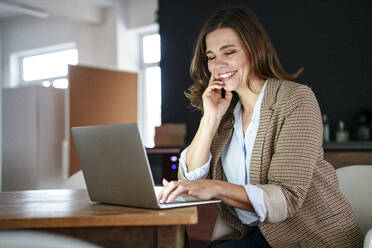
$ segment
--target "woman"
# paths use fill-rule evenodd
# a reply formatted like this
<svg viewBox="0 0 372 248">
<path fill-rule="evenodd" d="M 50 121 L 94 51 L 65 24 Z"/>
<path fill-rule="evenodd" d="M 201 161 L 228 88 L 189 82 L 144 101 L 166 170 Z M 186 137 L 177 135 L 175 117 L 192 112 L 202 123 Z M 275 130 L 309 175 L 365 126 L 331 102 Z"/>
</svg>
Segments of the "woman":
<svg viewBox="0 0 372 248">
<path fill-rule="evenodd" d="M 301 70 L 291 76 L 285 72 L 268 37 L 252 12 L 243 6 L 218 11 L 209 19 L 202 29 L 196 45 L 190 71 L 190 75 L 194 82 L 187 95 L 193 106 L 202 111 L 203 115 L 197 132 L 189 147 L 181 153 L 179 171 L 179 181 L 163 181 L 164 187 L 159 196 L 159 202 L 171 202 L 179 195 L 185 193 L 203 200 L 215 198 L 222 200 L 219 209 L 220 220 L 217 225 L 222 224 L 225 229 L 212 244 L 223 247 L 361 247 L 362 236 L 349 203 L 339 191 L 337 179 L 333 167 L 323 159 L 322 140 L 322 122 L 318 103 L 312 91 L 309 87 L 290 81 L 296 79 Z"/>
</svg>

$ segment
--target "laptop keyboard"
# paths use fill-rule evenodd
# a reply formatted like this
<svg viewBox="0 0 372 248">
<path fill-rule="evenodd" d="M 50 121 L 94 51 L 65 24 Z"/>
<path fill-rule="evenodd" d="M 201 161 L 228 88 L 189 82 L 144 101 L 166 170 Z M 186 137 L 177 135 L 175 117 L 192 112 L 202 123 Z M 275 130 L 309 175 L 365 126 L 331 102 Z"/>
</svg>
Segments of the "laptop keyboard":
<svg viewBox="0 0 372 248">
<path fill-rule="evenodd" d="M 191 202 L 200 201 L 200 200 L 194 197 L 189 196 L 189 195 L 184 194 L 179 196 L 171 203 L 161 203 L 164 204 L 171 204 L 178 203 Z M 155 191 L 156 195 L 158 195 L 162 189 L 164 187 L 162 186 L 155 186 Z"/>
<path fill-rule="evenodd" d="M 181 195 L 179 196 L 175 199 L 173 203 L 189 202 L 200 201 L 199 199 L 186 195 Z"/>
</svg>

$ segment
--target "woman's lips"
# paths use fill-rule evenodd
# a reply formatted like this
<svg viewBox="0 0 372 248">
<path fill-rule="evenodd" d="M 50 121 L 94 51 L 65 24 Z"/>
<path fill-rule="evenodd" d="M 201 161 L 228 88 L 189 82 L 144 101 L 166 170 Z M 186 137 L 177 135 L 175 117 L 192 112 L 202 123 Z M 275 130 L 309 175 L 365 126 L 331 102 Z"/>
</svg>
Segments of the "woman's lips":
<svg viewBox="0 0 372 248">
<path fill-rule="evenodd" d="M 234 71 L 222 74 L 219 74 L 219 76 L 218 80 L 224 82 L 228 81 L 229 80 L 236 74 L 238 70 L 237 70 L 235 71 Z"/>
</svg>

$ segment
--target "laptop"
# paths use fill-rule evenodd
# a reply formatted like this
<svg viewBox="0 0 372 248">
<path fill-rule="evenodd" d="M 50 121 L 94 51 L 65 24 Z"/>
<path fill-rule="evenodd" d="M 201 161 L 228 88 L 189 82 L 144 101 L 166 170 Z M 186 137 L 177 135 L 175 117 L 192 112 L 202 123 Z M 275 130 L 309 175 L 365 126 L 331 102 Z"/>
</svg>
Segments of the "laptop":
<svg viewBox="0 0 372 248">
<path fill-rule="evenodd" d="M 186 195 L 180 195 L 173 203 L 159 203 L 157 200 L 157 195 L 163 187 L 159 186 L 155 187 L 145 148 L 142 143 L 137 125 L 136 123 L 96 126 L 90 126 L 74 127 L 71 129 L 73 138 L 78 154 L 89 196 L 91 201 L 110 204 L 153 209 L 164 209 L 220 202 L 220 200 L 214 200 L 202 201 Z"/>
</svg>

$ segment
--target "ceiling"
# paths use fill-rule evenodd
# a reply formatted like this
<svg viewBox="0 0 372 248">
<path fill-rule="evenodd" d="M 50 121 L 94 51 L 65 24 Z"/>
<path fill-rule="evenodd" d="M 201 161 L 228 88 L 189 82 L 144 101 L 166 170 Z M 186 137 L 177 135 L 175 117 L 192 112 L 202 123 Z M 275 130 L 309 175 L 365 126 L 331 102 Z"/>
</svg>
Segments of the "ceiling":
<svg viewBox="0 0 372 248">
<path fill-rule="evenodd" d="M 113 6 L 116 0 L 0 0 L 0 18 L 6 18 L 18 15 L 27 15 L 39 18 L 48 18 L 52 17 L 57 18 L 66 18 L 78 20 L 90 23 L 96 23 L 101 21 L 101 9 L 105 7 Z"/>
</svg>

